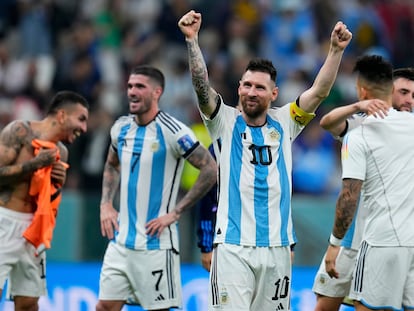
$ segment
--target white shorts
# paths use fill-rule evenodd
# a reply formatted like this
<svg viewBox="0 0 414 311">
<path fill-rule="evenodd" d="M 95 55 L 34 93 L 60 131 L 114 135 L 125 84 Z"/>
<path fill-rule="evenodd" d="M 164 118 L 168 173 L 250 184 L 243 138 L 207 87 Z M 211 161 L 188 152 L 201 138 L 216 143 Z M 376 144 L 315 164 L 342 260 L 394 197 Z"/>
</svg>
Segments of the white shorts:
<svg viewBox="0 0 414 311">
<path fill-rule="evenodd" d="M 219 244 L 213 249 L 212 268 L 210 275 L 209 306 L 209 310 L 236 310 L 240 311 L 255 310 L 290 310 L 291 265 L 291 255 L 290 247 L 250 247 L 227 244 Z"/>
<path fill-rule="evenodd" d="M 364 241 L 361 245 L 357 258 L 357 262 L 350 294 L 350 298 L 359 301 L 368 308 L 383 309 L 400 309 L 404 307 L 408 309 L 414 309 L 414 247 L 375 247 L 370 245 Z"/>
<path fill-rule="evenodd" d="M 172 250 L 135 250 L 129 249 L 115 242 L 109 242 L 104 258 L 100 277 L 99 300 L 117 300 L 126 301 L 126 303 L 140 305 L 145 309 L 164 309 L 182 306 L 181 280 L 180 271 L 180 256 Z"/>
<path fill-rule="evenodd" d="M 348 295 L 350 290 L 352 280 L 352 276 L 356 261 L 358 251 L 348 248 L 341 247 L 337 258 L 335 263 L 336 269 L 339 274 L 339 278 L 331 278 L 326 271 L 325 265 L 325 261 L 326 253 L 324 255 L 317 273 L 314 280 L 312 291 L 320 295 L 328 297 L 344 297 Z"/>
<path fill-rule="evenodd" d="M 0 289 L 3 289 L 6 279 L 8 280 L 7 293 L 7 298 L 11 300 L 13 296 L 39 297 L 46 294 L 46 256 L 44 251 L 39 257 L 35 257 L 35 247 L 26 240 L 22 235 L 33 219 L 33 214 L 16 212 L 0 206 Z"/>
</svg>

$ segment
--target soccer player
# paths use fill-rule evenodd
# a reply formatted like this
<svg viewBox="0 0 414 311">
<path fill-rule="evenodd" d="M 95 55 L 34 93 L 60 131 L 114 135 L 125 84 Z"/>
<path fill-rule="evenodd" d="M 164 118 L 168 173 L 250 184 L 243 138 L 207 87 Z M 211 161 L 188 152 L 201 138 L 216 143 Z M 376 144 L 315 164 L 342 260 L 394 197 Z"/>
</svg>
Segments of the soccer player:
<svg viewBox="0 0 414 311">
<path fill-rule="evenodd" d="M 414 67 L 407 67 L 405 68 L 398 68 L 393 71 L 393 83 L 394 87 L 393 92 L 393 107 L 398 110 L 403 111 L 414 111 Z"/>
<path fill-rule="evenodd" d="M 54 220 L 60 200 L 60 191 L 65 181 L 67 167 L 64 162 L 68 161 L 68 151 L 64 143 L 72 143 L 78 136 L 87 131 L 87 125 L 89 105 L 83 97 L 76 93 L 68 91 L 60 91 L 52 98 L 45 118 L 39 121 L 31 120 L 15 120 L 4 127 L 0 134 L 0 292 L 1 297 L 6 278 L 8 281 L 8 296 L 14 300 L 15 311 L 30 310 L 38 310 L 38 301 L 40 296 L 46 295 L 46 254 L 43 250 L 50 246 L 54 224 Z"/>
<path fill-rule="evenodd" d="M 219 166 L 219 200 L 215 233 L 215 244 L 210 275 L 209 305 L 210 309 L 229 310 L 274 310 L 289 309 L 290 299 L 291 266 L 290 245 L 296 243 L 291 216 L 291 143 L 313 117 L 315 111 L 323 99 L 328 95 L 336 77 L 339 65 L 345 48 L 351 40 L 352 35 L 343 23 L 337 22 L 331 34 L 331 43 L 329 53 L 313 85 L 294 101 L 280 108 L 270 108 L 271 104 L 277 97 L 276 70 L 270 60 L 254 59 L 250 61 L 240 81 L 238 92 L 241 111 L 225 104 L 221 96 L 210 86 L 205 62 L 198 43 L 198 35 L 201 25 L 201 14 L 192 10 L 182 17 L 178 24 L 186 39 L 189 56 L 189 61 L 193 84 L 198 97 L 198 104 L 203 119 L 213 140 L 221 137 L 222 147 L 218 160 Z"/>
<path fill-rule="evenodd" d="M 119 118 L 111 128 L 111 141 L 103 174 L 103 181 L 100 216 L 102 235 L 110 239 L 104 258 L 100 277 L 99 300 L 95 310 L 120 310 L 127 303 L 138 304 L 149 310 L 166 310 L 182 306 L 179 250 L 178 221 L 182 212 L 196 203 L 216 182 L 217 168 L 214 160 L 208 151 L 197 140 L 193 132 L 185 125 L 170 115 L 160 110 L 158 104 L 164 89 L 165 81 L 163 73 L 153 66 L 137 66 L 130 72 L 127 89 L 130 114 Z M 192 188 L 176 203 L 184 160 L 188 161 L 201 171 Z M 113 201 L 118 189 L 120 183 L 120 202 L 119 213 L 113 206 Z"/>
<path fill-rule="evenodd" d="M 340 251 L 336 260 L 336 267 L 339 274 L 339 278 L 330 278 L 325 269 L 325 254 L 322 260 L 313 285 L 313 290 L 317 296 L 317 303 L 315 307 L 315 311 L 331 310 L 339 310 L 341 304 L 344 298 L 348 295 L 351 284 L 356 255 L 360 245 L 362 232 L 364 224 L 364 210 L 358 209 L 353 223 L 347 232 L 342 242 Z M 320 123 L 323 128 L 330 131 L 334 136 L 341 140 L 346 133 L 360 125 L 367 116 L 370 115 L 383 118 L 387 113 L 388 109 L 387 105 L 382 101 L 374 98 L 370 98 L 350 105 L 336 108 L 324 116 L 322 118 Z M 392 101 L 394 109 L 401 111 L 406 111 L 410 112 L 414 104 L 414 68 L 401 68 L 393 70 L 393 84 Z"/>
<path fill-rule="evenodd" d="M 414 143 L 411 138 L 414 127 L 414 117 L 411 113 L 398 111 L 392 108 L 392 65 L 375 55 L 361 57 L 356 63 L 355 70 L 358 74 L 357 81 L 357 90 L 359 99 L 376 98 L 385 102 L 389 110 L 384 118 L 367 117 L 360 126 L 348 133 L 344 139 L 342 149 L 342 188 L 337 201 L 335 221 L 325 259 L 326 271 L 331 278 L 342 278 L 336 261 L 344 235 L 353 220 L 358 201 L 361 200 L 359 209 L 365 212 L 362 239 L 357 257 L 349 296 L 354 302 L 356 310 L 412 309 L 414 305 L 414 277 L 412 273 L 414 266 L 414 255 L 412 251 L 414 246 L 414 233 L 411 228 L 411 224 L 414 219 L 414 186 L 412 182 L 414 175 L 414 165 L 411 160 L 414 155 Z"/>
</svg>

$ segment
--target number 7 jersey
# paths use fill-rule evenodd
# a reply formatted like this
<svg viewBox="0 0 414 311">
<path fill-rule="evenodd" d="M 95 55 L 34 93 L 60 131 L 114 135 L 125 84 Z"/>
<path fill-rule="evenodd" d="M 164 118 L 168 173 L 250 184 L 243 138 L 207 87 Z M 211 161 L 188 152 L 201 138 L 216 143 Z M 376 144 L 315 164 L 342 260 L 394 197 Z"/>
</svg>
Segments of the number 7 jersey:
<svg viewBox="0 0 414 311">
<path fill-rule="evenodd" d="M 145 126 L 141 126 L 136 123 L 133 115 L 121 117 L 116 121 L 111 130 L 111 147 L 117 152 L 121 167 L 120 201 L 119 214 L 119 231 L 116 235 L 115 241 L 131 249 L 168 249 L 173 248 L 178 250 L 178 233 L 177 223 L 172 224 L 164 230 L 159 238 L 147 235 L 145 226 L 148 221 L 163 215 L 173 210 L 175 206 L 185 159 L 189 157 L 199 143 L 191 129 L 167 113 L 160 111 L 154 120 Z"/>
</svg>

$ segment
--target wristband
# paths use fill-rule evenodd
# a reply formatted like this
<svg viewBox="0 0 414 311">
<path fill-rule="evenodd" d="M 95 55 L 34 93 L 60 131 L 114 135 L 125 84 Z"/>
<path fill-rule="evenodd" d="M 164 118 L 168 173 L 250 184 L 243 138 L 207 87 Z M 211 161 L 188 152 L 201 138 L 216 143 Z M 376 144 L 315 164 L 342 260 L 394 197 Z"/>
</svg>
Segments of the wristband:
<svg viewBox="0 0 414 311">
<path fill-rule="evenodd" d="M 337 238 L 332 234 L 331 233 L 329 240 L 329 244 L 333 246 L 341 246 L 342 240 L 342 239 Z"/>
</svg>

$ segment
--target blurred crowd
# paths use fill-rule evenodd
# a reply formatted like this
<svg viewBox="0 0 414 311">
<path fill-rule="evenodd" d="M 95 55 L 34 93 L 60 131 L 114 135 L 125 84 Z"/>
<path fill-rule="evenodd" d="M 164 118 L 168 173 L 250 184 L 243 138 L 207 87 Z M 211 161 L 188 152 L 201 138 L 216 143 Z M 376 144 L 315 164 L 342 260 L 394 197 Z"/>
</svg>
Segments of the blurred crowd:
<svg viewBox="0 0 414 311">
<path fill-rule="evenodd" d="M 177 26 L 178 19 L 191 8 L 203 13 L 203 26 L 199 40 L 209 68 L 210 80 L 228 104 L 236 105 L 238 81 L 249 59 L 255 55 L 272 59 L 278 70 L 279 97 L 274 104 L 279 106 L 296 99 L 297 95 L 309 87 L 326 55 L 331 31 L 336 21 L 342 20 L 353 33 L 353 40 L 347 49 L 333 90 L 318 112 L 319 117 L 335 106 L 352 103 L 356 98 L 352 68 L 357 56 L 368 53 L 382 55 L 391 61 L 395 67 L 413 66 L 414 44 L 414 2 L 410 0 L 226 0 L 214 1 L 206 0 L 0 0 L 0 128 L 13 119 L 40 119 L 49 100 L 56 91 L 66 89 L 78 92 L 87 98 L 91 106 L 90 119 L 87 134 L 70 147 L 70 172 L 66 187 L 88 193 L 100 193 L 102 172 L 109 140 L 109 128 L 119 115 L 127 113 L 126 80 L 130 69 L 136 65 L 148 63 L 158 66 L 166 75 L 166 88 L 161 101 L 161 107 L 186 123 L 195 126 L 201 122 L 195 103 L 196 98 L 192 86 L 187 64 L 185 41 Z M 340 184 L 340 170 L 338 158 L 338 145 L 330 135 L 321 129 L 316 117 L 295 143 L 293 180 L 295 193 L 334 194 Z"/>
</svg>

